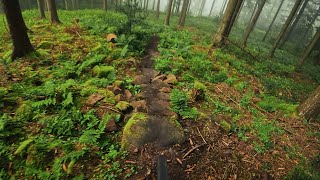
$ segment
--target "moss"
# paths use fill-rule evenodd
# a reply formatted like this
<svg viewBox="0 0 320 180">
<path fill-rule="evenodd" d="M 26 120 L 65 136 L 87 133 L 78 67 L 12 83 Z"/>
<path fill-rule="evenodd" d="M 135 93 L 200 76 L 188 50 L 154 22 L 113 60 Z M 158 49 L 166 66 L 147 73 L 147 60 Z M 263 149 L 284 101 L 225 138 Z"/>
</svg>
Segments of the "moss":
<svg viewBox="0 0 320 180">
<path fill-rule="evenodd" d="M 124 150 L 128 149 L 130 145 L 129 142 L 129 140 L 131 144 L 135 146 L 139 146 L 140 143 L 139 140 L 144 138 L 146 135 L 150 133 L 150 128 L 147 127 L 148 115 L 143 113 L 134 113 L 130 119 L 128 121 L 125 126 L 123 130 L 123 136 L 121 145 L 121 149 Z"/>
<path fill-rule="evenodd" d="M 227 122 L 224 120 L 223 119 L 220 123 L 221 128 L 226 132 L 229 133 L 231 130 L 231 125 Z"/>
<path fill-rule="evenodd" d="M 128 102 L 124 101 L 121 101 L 117 103 L 115 107 L 120 110 L 123 111 L 129 110 L 127 109 L 131 106 L 130 105 Z"/>
<path fill-rule="evenodd" d="M 113 84 L 115 86 L 119 87 L 123 85 L 124 83 L 124 82 L 120 80 L 116 80 Z"/>
<path fill-rule="evenodd" d="M 39 43 L 37 47 L 38 48 L 46 49 L 50 48 L 53 44 L 52 42 L 47 41 L 43 41 Z"/>
<path fill-rule="evenodd" d="M 32 113 L 33 114 L 31 106 L 27 103 L 22 104 L 16 111 L 15 114 L 15 118 L 21 120 L 29 121 L 32 117 Z"/>
<path fill-rule="evenodd" d="M 8 95 L 8 92 L 6 88 L 2 87 L 0 87 L 0 98 L 3 98 L 7 93 Z"/>
<path fill-rule="evenodd" d="M 105 78 L 109 77 L 109 75 L 115 72 L 115 71 L 114 67 L 110 66 L 98 66 L 98 65 L 94 67 L 93 70 L 93 74 L 97 77 L 101 77 L 99 78 L 105 77 Z"/>
<path fill-rule="evenodd" d="M 195 81 L 194 84 L 194 88 L 197 90 L 206 91 L 207 87 L 202 83 L 198 81 Z"/>
</svg>

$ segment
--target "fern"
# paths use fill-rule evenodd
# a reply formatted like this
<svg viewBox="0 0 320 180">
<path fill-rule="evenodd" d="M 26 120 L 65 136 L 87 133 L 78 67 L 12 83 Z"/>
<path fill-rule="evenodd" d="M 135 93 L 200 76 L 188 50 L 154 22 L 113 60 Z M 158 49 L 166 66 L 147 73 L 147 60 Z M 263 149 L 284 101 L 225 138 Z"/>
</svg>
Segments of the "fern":
<svg viewBox="0 0 320 180">
<path fill-rule="evenodd" d="M 105 56 L 103 55 L 96 55 L 94 56 L 89 59 L 84 61 L 80 66 L 77 71 L 77 74 L 80 75 L 84 69 L 85 70 L 87 68 L 92 67 L 101 63 L 102 63 L 105 58 Z"/>
<path fill-rule="evenodd" d="M 192 108 L 188 106 L 188 97 L 186 93 L 178 90 L 177 89 L 173 89 L 171 93 L 170 99 L 171 101 L 171 108 L 172 110 L 180 115 L 184 118 L 196 118 L 198 115 L 198 110 L 197 112 L 196 108 Z"/>
</svg>

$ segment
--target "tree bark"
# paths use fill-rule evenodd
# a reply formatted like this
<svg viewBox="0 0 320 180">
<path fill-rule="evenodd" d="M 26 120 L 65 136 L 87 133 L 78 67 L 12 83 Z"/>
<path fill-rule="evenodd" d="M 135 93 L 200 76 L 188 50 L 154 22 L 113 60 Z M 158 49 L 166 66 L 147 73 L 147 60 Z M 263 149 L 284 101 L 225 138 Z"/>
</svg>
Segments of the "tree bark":
<svg viewBox="0 0 320 180">
<path fill-rule="evenodd" d="M 69 10 L 69 7 L 68 0 L 64 0 L 65 10 Z"/>
<path fill-rule="evenodd" d="M 40 19 L 45 19 L 46 17 L 45 18 L 44 5 L 44 0 L 37 0 L 38 8 L 40 16 Z"/>
<path fill-rule="evenodd" d="M 179 25 L 183 27 L 185 25 L 186 15 L 187 17 L 187 12 L 189 4 L 189 0 L 183 0 L 182 10 L 180 16 L 179 21 Z"/>
<path fill-rule="evenodd" d="M 109 0 L 103 0 L 103 8 L 106 12 L 108 7 L 108 2 L 107 1 Z"/>
<path fill-rule="evenodd" d="M 301 18 L 304 11 L 309 1 L 310 0 L 305 0 L 302 4 L 300 9 L 298 13 L 294 19 L 292 24 L 293 25 L 289 26 L 287 33 L 285 33 L 284 37 L 281 43 L 280 48 L 282 48 L 289 39 L 291 36 L 296 26 Z"/>
<path fill-rule="evenodd" d="M 56 5 L 55 0 L 47 0 L 48 7 L 50 16 L 50 22 L 53 24 L 59 24 L 61 23 L 58 17 L 58 15 Z"/>
<path fill-rule="evenodd" d="M 242 8 L 242 5 L 245 3 L 242 1 L 238 1 L 234 12 L 232 16 L 231 23 L 229 26 L 226 34 L 229 35 L 232 29 L 234 23 L 236 22 L 237 18 L 239 15 Z"/>
<path fill-rule="evenodd" d="M 30 40 L 27 33 L 27 29 L 24 21 L 22 15 L 20 6 L 18 0 L 1 0 L 9 28 L 11 37 L 13 42 L 13 47 L 14 49 L 11 58 L 13 60 L 24 56 L 31 52 L 35 51 L 33 47 L 30 42 Z"/>
<path fill-rule="evenodd" d="M 222 18 L 226 5 L 228 1 L 229 0 L 224 0 L 222 7 L 222 9 L 220 11 L 220 18 Z"/>
<path fill-rule="evenodd" d="M 300 105 L 298 109 L 299 115 L 300 116 L 307 120 L 312 120 L 317 118 L 317 117 L 320 113 L 320 85 L 311 95 L 307 100 Z"/>
<path fill-rule="evenodd" d="M 202 0 L 201 7 L 199 13 L 200 18 L 202 15 L 203 17 L 203 12 L 206 2 L 206 0 Z"/>
<path fill-rule="evenodd" d="M 166 24 L 168 26 L 170 23 L 171 14 L 171 10 L 173 2 L 173 0 L 169 0 L 167 10 L 165 22 L 165 26 Z"/>
<path fill-rule="evenodd" d="M 305 61 L 311 53 L 314 48 L 316 45 L 320 40 L 320 29 L 319 27 L 317 32 L 312 39 L 302 56 L 299 60 L 298 64 L 296 66 L 296 70 L 299 70 L 302 65 L 303 65 Z"/>
<path fill-rule="evenodd" d="M 290 13 L 289 17 L 287 19 L 282 29 L 277 37 L 276 41 L 274 43 L 269 55 L 271 57 L 273 57 L 275 52 L 278 47 L 280 42 L 288 29 L 290 24 L 291 24 L 292 21 L 300 6 L 302 2 L 302 0 L 297 0 L 293 8 Z"/>
<path fill-rule="evenodd" d="M 210 10 L 209 17 L 213 16 L 212 15 L 213 10 L 216 0 L 213 0 L 213 2 Z"/>
<path fill-rule="evenodd" d="M 226 38 L 229 36 L 229 29 L 231 29 L 234 23 L 234 19 L 232 18 L 235 12 L 237 14 L 241 6 L 237 6 L 238 5 L 243 3 L 243 0 L 237 0 L 239 1 L 231 0 L 228 3 L 225 13 L 224 12 L 223 18 L 219 27 L 219 30 L 217 34 L 215 35 L 212 47 L 209 52 L 210 55 L 212 51 L 212 50 L 219 47 L 223 46 L 225 43 Z M 238 7 L 238 9 L 236 8 Z"/>
<path fill-rule="evenodd" d="M 247 27 L 244 34 L 243 39 L 242 45 L 245 46 L 246 46 L 247 42 L 248 39 L 256 24 L 259 18 L 263 8 L 266 2 L 266 0 L 260 0 L 260 4 L 259 2 L 258 8 L 255 14 L 250 22 Z"/>
<path fill-rule="evenodd" d="M 284 2 L 284 0 L 282 0 L 280 4 L 274 17 L 273 18 L 273 19 L 266 32 L 263 38 L 263 40 L 264 42 L 269 33 L 278 15 L 281 9 Z"/>
<path fill-rule="evenodd" d="M 158 20 L 160 17 L 160 0 L 158 0 L 157 5 L 157 7 L 156 16 Z"/>
</svg>

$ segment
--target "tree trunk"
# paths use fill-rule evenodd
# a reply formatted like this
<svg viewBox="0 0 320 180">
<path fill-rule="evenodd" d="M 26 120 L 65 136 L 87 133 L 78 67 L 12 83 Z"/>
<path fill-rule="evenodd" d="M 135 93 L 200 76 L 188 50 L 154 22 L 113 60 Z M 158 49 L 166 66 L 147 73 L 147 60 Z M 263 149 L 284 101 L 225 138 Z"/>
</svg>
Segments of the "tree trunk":
<svg viewBox="0 0 320 180">
<path fill-rule="evenodd" d="M 171 14 L 171 10 L 173 2 L 173 0 L 169 0 L 168 4 L 166 17 L 165 21 L 165 25 L 167 25 L 167 27 L 170 23 Z"/>
<path fill-rule="evenodd" d="M 65 10 L 69 10 L 69 7 L 68 0 L 64 0 Z"/>
<path fill-rule="evenodd" d="M 153 0 L 153 3 L 152 10 L 155 11 L 155 6 L 156 0 Z"/>
<path fill-rule="evenodd" d="M 302 5 L 292 24 L 288 29 L 287 34 L 286 32 L 280 46 L 278 47 L 282 48 L 289 39 L 291 36 L 296 26 L 301 18 L 304 11 L 309 1 L 310 0 L 305 0 L 302 4 Z"/>
<path fill-rule="evenodd" d="M 258 19 L 259 19 L 261 13 L 264 6 L 266 2 L 266 0 L 260 0 L 260 4 L 259 2 L 258 8 L 255 14 L 250 22 L 247 27 L 244 34 L 243 39 L 242 45 L 245 46 L 246 46 L 247 42 L 248 39 L 256 24 Z"/>
<path fill-rule="evenodd" d="M 222 7 L 222 9 L 220 11 L 220 18 L 222 18 L 226 5 L 228 1 L 229 0 L 224 0 Z"/>
<path fill-rule="evenodd" d="M 313 26 L 320 14 L 320 7 L 319 5 L 318 9 L 312 19 L 308 25 L 306 29 L 306 31 L 303 36 L 302 39 L 306 39 L 306 37 L 310 31 L 310 28 L 311 30 Z"/>
<path fill-rule="evenodd" d="M 238 19 L 242 11 L 243 7 L 245 3 L 243 2 L 241 2 L 240 8 L 238 13 L 235 19 L 235 22 L 239 20 Z"/>
<path fill-rule="evenodd" d="M 238 1 L 234 12 L 231 20 L 231 25 L 229 26 L 226 34 L 229 35 L 232 29 L 234 23 L 236 22 L 237 18 L 239 15 L 242 8 L 243 3 L 244 5 L 243 1 Z"/>
<path fill-rule="evenodd" d="M 292 21 L 300 6 L 302 2 L 302 0 L 297 0 L 293 8 L 282 29 L 277 37 L 276 41 L 275 41 L 273 46 L 270 52 L 269 56 L 272 57 L 273 57 L 274 53 L 283 37 Z"/>
<path fill-rule="evenodd" d="M 298 109 L 299 115 L 300 116 L 307 120 L 312 120 L 317 118 L 317 117 L 320 113 L 320 85 L 311 95 L 307 100 L 300 105 Z"/>
<path fill-rule="evenodd" d="M 177 0 L 173 0 L 172 12 L 171 12 L 174 16 L 175 12 L 175 11 Z"/>
<path fill-rule="evenodd" d="M 228 3 L 225 13 L 224 12 L 223 18 L 219 27 L 219 30 L 217 34 L 215 35 L 214 40 L 212 47 L 209 52 L 210 55 L 211 53 L 215 48 L 223 46 L 225 43 L 225 41 L 229 34 L 227 33 L 231 32 L 228 30 L 231 29 L 234 23 L 234 21 L 233 16 L 235 12 L 237 14 L 240 9 L 241 5 L 239 7 L 239 3 L 242 4 L 243 2 L 243 0 L 237 0 L 239 1 L 231 0 Z M 238 6 L 238 10 L 237 8 Z"/>
<path fill-rule="evenodd" d="M 310 43 L 303 54 L 303 55 L 300 59 L 297 65 L 296 66 L 296 70 L 299 70 L 302 65 L 303 65 L 305 61 L 311 53 L 314 48 L 316 45 L 320 40 L 320 29 L 319 27 L 317 32 L 312 39 Z"/>
<path fill-rule="evenodd" d="M 202 16 L 203 15 L 203 11 L 206 3 L 206 0 L 202 0 L 201 7 L 199 12 L 199 16 Z"/>
<path fill-rule="evenodd" d="M 18 0 L 2 0 L 3 7 L 7 21 L 9 27 L 10 33 L 13 43 L 14 50 L 11 56 L 12 61 L 13 60 L 24 56 L 31 52 L 35 51 L 33 47 L 30 42 L 27 32 L 27 29 L 24 21 L 22 15 L 20 6 Z"/>
<path fill-rule="evenodd" d="M 53 24 L 59 24 L 61 23 L 58 17 L 56 5 L 55 0 L 47 0 L 48 8 L 50 16 L 50 22 Z"/>
<path fill-rule="evenodd" d="M 158 20 L 160 17 L 160 0 L 158 0 L 157 7 L 156 16 Z"/>
<path fill-rule="evenodd" d="M 44 5 L 44 0 L 37 0 L 39 13 L 40 15 L 40 19 L 45 19 L 46 17 L 45 18 Z"/>
<path fill-rule="evenodd" d="M 216 0 L 213 0 L 213 2 L 210 10 L 209 17 L 213 16 L 212 15 L 213 10 Z"/>
<path fill-rule="evenodd" d="M 273 19 L 266 32 L 263 38 L 263 40 L 264 42 L 269 33 L 278 15 L 281 9 L 284 2 L 284 0 L 282 0 L 280 4 L 274 17 L 273 18 Z"/>
<path fill-rule="evenodd" d="M 106 12 L 108 7 L 108 2 L 107 1 L 109 0 L 103 0 L 103 8 Z"/>
<path fill-rule="evenodd" d="M 189 0 L 183 0 L 182 10 L 180 16 L 179 21 L 179 25 L 183 27 L 185 25 L 186 15 L 187 17 L 187 12 L 189 4 Z"/>
</svg>

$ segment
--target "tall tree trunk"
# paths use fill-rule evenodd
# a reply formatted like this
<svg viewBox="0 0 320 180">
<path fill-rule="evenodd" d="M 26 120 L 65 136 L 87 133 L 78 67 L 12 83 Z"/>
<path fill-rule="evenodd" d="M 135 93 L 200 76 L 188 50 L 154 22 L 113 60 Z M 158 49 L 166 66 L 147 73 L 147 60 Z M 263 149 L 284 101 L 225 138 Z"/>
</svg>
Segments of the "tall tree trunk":
<svg viewBox="0 0 320 180">
<path fill-rule="evenodd" d="M 213 16 L 212 15 L 213 10 L 216 0 L 213 0 L 213 2 L 210 10 L 209 17 Z"/>
<path fill-rule="evenodd" d="M 304 11 L 309 1 L 310 0 L 304 0 L 304 2 L 303 2 L 299 11 L 293 21 L 291 27 L 290 25 L 287 31 L 284 36 L 283 40 L 281 42 L 279 47 L 282 48 L 289 39 L 291 36 L 296 26 L 301 18 Z"/>
<path fill-rule="evenodd" d="M 167 27 L 170 23 L 171 14 L 171 10 L 173 2 L 173 0 L 169 0 L 167 10 L 165 22 L 165 25 L 167 25 Z"/>
<path fill-rule="evenodd" d="M 299 115 L 300 116 L 307 120 L 311 120 L 316 119 L 316 118 L 320 113 L 320 85 L 311 95 L 307 100 L 300 105 L 298 109 Z"/>
<path fill-rule="evenodd" d="M 222 7 L 222 9 L 220 11 L 220 18 L 222 18 L 226 5 L 228 1 L 229 0 L 224 0 Z"/>
<path fill-rule="evenodd" d="M 243 1 L 237 1 L 237 4 L 234 12 L 232 16 L 231 23 L 231 25 L 229 26 L 226 34 L 229 35 L 232 29 L 233 25 L 236 21 L 238 16 L 239 16 L 240 12 L 241 12 L 242 6 L 244 3 Z"/>
<path fill-rule="evenodd" d="M 173 0 L 172 12 L 171 12 L 174 16 L 175 12 L 175 9 L 177 1 L 178 0 Z"/>
<path fill-rule="evenodd" d="M 260 0 L 257 0 L 254 7 L 253 11 L 250 17 L 249 24 L 251 22 L 257 10 L 258 6 Z"/>
<path fill-rule="evenodd" d="M 64 0 L 65 10 L 69 10 L 69 7 L 68 0 Z"/>
<path fill-rule="evenodd" d="M 181 0 L 177 0 L 177 6 L 175 12 L 177 14 L 181 13 L 180 12 L 181 2 Z"/>
<path fill-rule="evenodd" d="M 235 12 L 237 14 L 240 9 L 241 5 L 239 7 L 239 3 L 242 4 L 243 2 L 243 0 L 237 0 L 239 1 L 231 0 L 228 3 L 226 10 L 223 16 L 223 18 L 219 27 L 219 30 L 217 34 L 215 35 L 212 47 L 209 52 L 210 55 L 211 53 L 215 48 L 223 46 L 225 43 L 226 38 L 229 36 L 229 29 L 233 27 L 234 21 L 233 16 Z M 238 10 L 237 8 L 238 6 Z"/>
<path fill-rule="evenodd" d="M 9 28 L 11 37 L 13 42 L 13 47 L 14 49 L 11 58 L 13 60 L 24 56 L 31 52 L 35 51 L 33 47 L 30 42 L 27 32 L 27 29 L 24 21 L 22 15 L 20 6 L 18 0 L 1 0 Z"/>
<path fill-rule="evenodd" d="M 40 19 L 45 19 L 46 17 L 45 18 L 44 5 L 44 0 L 37 0 L 39 13 L 40 15 Z"/>
<path fill-rule="evenodd" d="M 202 0 L 201 7 L 199 12 L 199 16 L 202 16 L 203 15 L 203 11 L 206 3 L 206 0 Z"/>
<path fill-rule="evenodd" d="M 296 67 L 296 70 L 299 70 L 302 65 L 303 65 L 305 61 L 311 53 L 314 48 L 316 45 L 320 40 L 320 29 L 319 27 L 317 32 L 312 39 L 302 56 L 299 61 Z"/>
<path fill-rule="evenodd" d="M 50 16 L 50 22 L 53 24 L 57 24 L 61 23 L 58 17 L 58 15 L 56 5 L 55 0 L 47 0 L 48 7 Z"/>
<path fill-rule="evenodd" d="M 103 0 L 103 8 L 106 12 L 107 11 L 108 5 L 108 0 Z"/>
<path fill-rule="evenodd" d="M 235 19 L 235 22 L 239 20 L 238 19 L 242 11 L 243 7 L 245 3 L 243 2 L 242 1 L 239 9 L 239 13 L 238 11 L 237 15 Z"/>
<path fill-rule="evenodd" d="M 188 15 L 190 11 L 192 0 L 189 0 L 188 8 L 187 11 L 186 15 Z"/>
<path fill-rule="evenodd" d="M 183 27 L 185 25 L 186 15 L 187 17 L 187 12 L 189 4 L 189 0 L 183 0 L 182 10 L 180 16 L 179 21 L 179 25 Z"/>
<path fill-rule="evenodd" d="M 292 21 L 300 6 L 302 2 L 302 0 L 297 0 L 293 8 L 290 13 L 290 14 L 285 23 L 282 29 L 277 37 L 276 41 L 274 43 L 269 55 L 271 57 L 273 57 L 274 54 L 276 49 L 277 49 L 279 44 L 287 30 Z"/>
<path fill-rule="evenodd" d="M 258 8 L 254 16 L 251 21 L 248 25 L 245 31 L 243 38 L 243 43 L 242 41 L 243 46 L 246 46 L 247 42 L 248 39 L 256 24 L 258 19 L 259 19 L 261 13 L 264 6 L 266 2 L 266 0 L 260 0 L 260 2 L 258 6 Z"/>
<path fill-rule="evenodd" d="M 302 39 L 306 39 L 306 37 L 312 28 L 317 19 L 320 15 L 320 7 L 319 5 L 318 9 L 312 19 L 308 25 L 304 34 L 302 38 Z"/>
<path fill-rule="evenodd" d="M 155 8 L 156 0 L 153 0 L 153 3 L 152 10 L 155 11 Z"/>
<path fill-rule="evenodd" d="M 158 20 L 160 17 L 160 0 L 158 0 L 157 5 L 157 7 L 156 16 Z"/>
<path fill-rule="evenodd" d="M 274 16 L 272 21 L 267 30 L 263 38 L 263 40 L 264 42 L 269 33 L 278 15 L 281 9 L 284 2 L 284 0 L 281 0 L 281 2 Z"/>
</svg>

